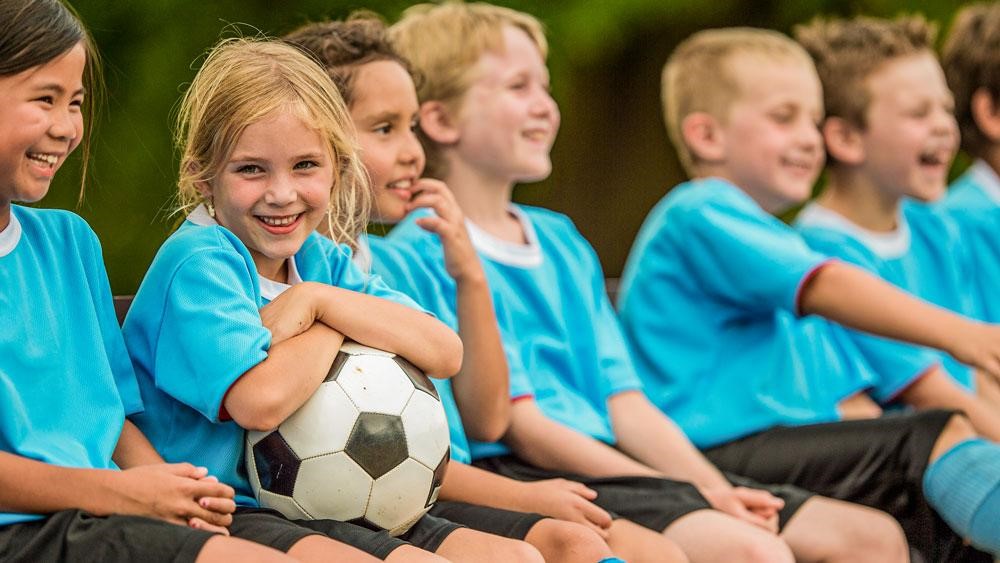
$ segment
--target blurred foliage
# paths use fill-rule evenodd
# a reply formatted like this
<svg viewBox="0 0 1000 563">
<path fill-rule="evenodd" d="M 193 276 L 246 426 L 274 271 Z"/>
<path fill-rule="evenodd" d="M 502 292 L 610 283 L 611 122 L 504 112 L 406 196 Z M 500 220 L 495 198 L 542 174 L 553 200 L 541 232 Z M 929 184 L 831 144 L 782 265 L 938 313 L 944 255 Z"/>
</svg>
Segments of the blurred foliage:
<svg viewBox="0 0 1000 563">
<path fill-rule="evenodd" d="M 547 181 L 517 190 L 518 201 L 550 207 L 570 215 L 596 247 L 609 276 L 618 274 L 643 217 L 666 189 L 684 178 L 662 129 L 658 97 L 660 70 L 670 51 L 683 38 L 702 28 L 741 25 L 767 27 L 785 31 L 820 14 L 893 16 L 914 6 L 900 0 L 719 0 L 709 3 L 698 0 L 554 0 L 542 3 L 517 0 L 502 0 L 496 3 L 535 14 L 547 27 L 551 48 L 550 62 L 554 93 L 563 113 L 562 131 L 553 152 L 554 173 Z M 108 96 L 95 130 L 91 168 L 83 204 L 77 208 L 80 150 L 60 175 L 42 206 L 75 209 L 86 218 L 101 237 L 114 292 L 134 293 L 154 253 L 176 222 L 170 208 L 176 174 L 176 155 L 170 141 L 177 101 L 207 48 L 220 38 L 234 33 L 279 35 L 307 21 L 343 17 L 360 7 L 376 11 L 393 21 L 410 2 L 396 1 L 290 0 L 282 3 L 263 0 L 136 0 L 131 1 L 79 0 L 72 3 L 91 30 L 103 57 Z M 920 10 L 943 27 L 959 6 L 953 0 L 923 0 Z"/>
</svg>

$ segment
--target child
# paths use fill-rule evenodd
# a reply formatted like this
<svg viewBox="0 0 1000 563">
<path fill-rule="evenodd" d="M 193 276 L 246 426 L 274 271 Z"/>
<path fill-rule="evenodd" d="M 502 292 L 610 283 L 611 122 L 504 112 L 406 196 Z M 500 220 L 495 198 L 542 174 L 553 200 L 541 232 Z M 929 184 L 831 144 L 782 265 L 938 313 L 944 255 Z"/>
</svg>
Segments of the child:
<svg viewBox="0 0 1000 563">
<path fill-rule="evenodd" d="M 922 17 L 906 17 L 891 21 L 860 17 L 849 21 L 819 20 L 796 30 L 797 39 L 813 57 L 822 82 L 827 113 L 822 128 L 827 154 L 828 181 L 820 197 L 800 212 L 795 225 L 812 249 L 855 264 L 929 302 L 968 316 L 979 316 L 968 285 L 973 276 L 956 224 L 923 202 L 936 200 L 944 194 L 948 169 L 958 147 L 958 132 L 952 112 L 952 97 L 932 49 L 933 30 Z M 1000 442 L 1000 411 L 974 394 L 973 370 L 944 353 L 923 350 L 852 331 L 856 344 L 878 376 L 869 393 L 881 403 L 895 401 L 921 408 L 949 408 L 964 411 L 980 434 Z"/>
<path fill-rule="evenodd" d="M 958 13 L 943 49 L 942 60 L 947 81 L 955 99 L 955 111 L 961 134 L 962 149 L 977 160 L 953 185 L 940 205 L 960 226 L 967 252 L 974 257 L 975 267 L 973 282 L 976 286 L 981 313 L 987 322 L 1000 322 L 1000 302 L 996 289 L 1000 283 L 1000 245 L 997 238 L 997 229 L 1000 223 L 1000 86 L 1000 7 L 997 3 L 984 3 L 967 6 Z M 994 402 L 1000 403 L 995 382 L 977 380 L 977 392 L 992 394 Z"/>
<path fill-rule="evenodd" d="M 353 128 L 339 95 L 322 68 L 291 46 L 275 42 L 236 40 L 221 43 L 210 53 L 182 101 L 177 136 L 182 155 L 178 195 L 184 209 L 197 205 L 181 228 L 160 249 L 133 302 L 123 329 L 148 409 L 136 420 L 168 459 L 189 456 L 214 469 L 224 482 L 234 485 L 238 506 L 231 529 L 234 534 L 269 540 L 293 555 L 310 559 L 328 558 L 345 550 L 316 531 L 349 543 L 383 559 L 440 560 L 383 533 L 329 520 L 287 521 L 275 512 L 257 509 L 243 469 L 243 431 L 272 429 L 306 401 L 324 379 L 344 337 L 401 355 L 432 376 L 451 376 L 461 362 L 461 344 L 455 334 L 375 278 L 367 278 L 351 264 L 349 250 L 313 233 L 323 218 L 338 240 L 351 240 L 365 220 L 370 192 L 353 144 Z M 531 546 L 465 529 L 442 519 L 424 516 L 403 537 L 415 545 L 456 560 L 477 561 L 492 556 L 540 560 Z"/>
<path fill-rule="evenodd" d="M 883 419 L 821 424 L 836 419 L 836 401 L 816 384 L 827 375 L 841 391 L 845 382 L 863 381 L 866 368 L 846 342 L 826 340 L 826 333 L 797 315 L 817 314 L 856 328 L 946 349 L 961 360 L 993 369 L 997 329 L 972 323 L 914 299 L 860 270 L 810 251 L 799 235 L 771 215 L 808 198 L 823 161 L 823 145 L 817 126 L 824 114 L 820 82 L 808 53 L 782 34 L 754 29 L 726 29 L 701 32 L 681 43 L 664 68 L 663 95 L 667 129 L 693 181 L 676 187 L 655 207 L 641 229 L 626 265 L 620 299 L 620 315 L 641 375 L 655 405 L 672 416 L 719 467 L 765 481 L 790 482 L 816 492 L 885 509 L 901 520 L 911 544 L 935 562 L 965 555 L 961 535 L 994 552 L 1000 541 L 993 524 L 1000 513 L 1000 447 L 976 438 L 965 418 L 938 410 Z M 959 531 L 953 534 L 925 501 L 923 497 Z"/>
<path fill-rule="evenodd" d="M 464 343 L 463 369 L 450 380 L 435 380 L 450 420 L 452 461 L 432 513 L 477 529 L 528 541 L 539 549 L 547 561 L 593 561 L 611 556 L 608 544 L 633 563 L 654 558 L 658 561 L 683 560 L 683 555 L 669 540 L 620 518 L 613 523 L 609 515 L 590 501 L 595 493 L 579 483 L 553 482 L 522 483 L 472 467 L 466 430 L 473 440 L 495 441 L 505 432 L 509 422 L 508 369 L 485 276 L 465 228 L 463 216 L 448 188 L 439 181 L 421 178 L 425 156 L 416 135 L 418 102 L 408 65 L 389 44 L 384 24 L 373 15 L 359 14 L 344 22 L 328 22 L 305 25 L 284 38 L 316 55 L 336 82 L 357 128 L 362 157 L 375 193 L 374 220 L 383 224 L 395 224 L 417 207 L 433 208 L 437 216 L 421 218 L 419 223 L 442 239 L 445 270 L 424 267 L 422 258 L 375 235 L 361 238 L 357 261 L 366 262 L 393 287 L 413 295 L 418 302 L 458 331 Z M 544 519 L 534 512 L 578 522 Z"/>
<path fill-rule="evenodd" d="M 604 289 L 603 276 L 595 253 L 567 218 L 549 211 L 513 205 L 510 200 L 514 183 L 541 179 L 550 173 L 549 151 L 559 124 L 559 110 L 548 93 L 548 75 L 544 60 L 546 44 L 538 21 L 525 14 L 484 4 L 449 4 L 411 7 L 391 31 L 397 47 L 419 71 L 420 125 L 427 141 L 429 172 L 447 183 L 467 218 L 470 235 L 493 291 L 496 313 L 515 367 L 511 370 L 512 422 L 504 443 L 473 444 L 474 464 L 505 476 L 530 481 L 555 478 L 574 479 L 597 491 L 596 505 L 674 539 L 692 561 L 781 561 L 825 559 L 900 561 L 905 557 L 905 543 L 896 523 L 882 513 L 816 497 L 793 487 L 771 487 L 782 499 L 764 491 L 734 486 L 694 450 L 673 424 L 645 401 Z M 410 246 L 440 272 L 445 263 L 441 241 L 422 229 L 412 213 L 388 238 Z"/>
<path fill-rule="evenodd" d="M 13 205 L 41 201 L 68 154 L 83 142 L 85 158 L 84 114 L 92 111 L 97 59 L 91 39 L 69 8 L 57 0 L 8 0 L 0 4 L 0 198 L 0 336 L 0 498 L 0 559 L 7 561 L 181 561 L 208 560 L 287 561 L 279 552 L 225 535 L 233 509 L 233 489 L 207 476 L 205 468 L 183 463 L 164 465 L 137 428 L 124 417 L 142 411 L 142 402 L 115 317 L 99 242 L 86 223 L 75 214 Z M 144 465 L 148 458 L 160 463 Z"/>
</svg>

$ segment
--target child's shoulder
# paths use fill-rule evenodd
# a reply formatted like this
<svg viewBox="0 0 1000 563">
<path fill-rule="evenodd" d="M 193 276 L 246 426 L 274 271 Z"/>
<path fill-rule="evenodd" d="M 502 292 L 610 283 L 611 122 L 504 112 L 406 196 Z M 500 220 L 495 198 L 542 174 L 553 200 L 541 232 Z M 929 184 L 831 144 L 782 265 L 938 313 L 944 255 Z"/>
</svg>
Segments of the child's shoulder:
<svg viewBox="0 0 1000 563">
<path fill-rule="evenodd" d="M 157 269 L 165 267 L 169 269 L 179 268 L 183 264 L 197 264 L 201 267 L 212 267 L 230 260 L 244 263 L 248 269 L 256 271 L 249 251 L 239 238 L 226 228 L 215 225 L 196 225 L 186 221 L 180 228 L 168 237 L 156 254 L 153 264 Z"/>
<path fill-rule="evenodd" d="M 60 233 L 71 233 L 96 238 L 95 233 L 85 219 L 73 212 L 59 209 L 47 209 L 27 207 L 18 205 L 11 205 L 13 212 L 23 228 L 32 228 L 43 231 L 52 231 Z"/>
</svg>

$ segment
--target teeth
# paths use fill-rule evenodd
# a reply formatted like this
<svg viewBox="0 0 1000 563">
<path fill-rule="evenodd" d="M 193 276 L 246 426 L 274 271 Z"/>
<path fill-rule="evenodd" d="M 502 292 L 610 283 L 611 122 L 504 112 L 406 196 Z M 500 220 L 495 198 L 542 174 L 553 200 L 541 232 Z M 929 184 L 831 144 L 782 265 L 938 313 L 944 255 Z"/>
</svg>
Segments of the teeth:
<svg viewBox="0 0 1000 563">
<path fill-rule="evenodd" d="M 413 183 L 412 179 L 405 179 L 403 180 L 398 180 L 387 184 L 387 187 L 391 189 L 408 189 L 412 187 Z"/>
<path fill-rule="evenodd" d="M 270 226 L 278 226 L 276 227 L 291 225 L 298 217 L 298 215 L 291 216 L 279 217 L 262 216 L 258 216 L 258 219 L 264 223 Z"/>
<path fill-rule="evenodd" d="M 28 153 L 27 155 L 29 159 L 52 166 L 54 166 L 58 161 L 58 157 L 54 155 L 49 154 L 33 153 Z"/>
</svg>

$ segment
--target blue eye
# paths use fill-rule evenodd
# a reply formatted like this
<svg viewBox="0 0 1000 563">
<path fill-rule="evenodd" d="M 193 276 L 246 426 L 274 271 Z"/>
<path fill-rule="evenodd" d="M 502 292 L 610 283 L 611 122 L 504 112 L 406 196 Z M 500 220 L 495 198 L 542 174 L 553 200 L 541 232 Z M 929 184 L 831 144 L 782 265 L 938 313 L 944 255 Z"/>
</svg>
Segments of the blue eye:
<svg viewBox="0 0 1000 563">
<path fill-rule="evenodd" d="M 309 160 L 305 161 L 297 162 L 294 168 L 298 170 L 310 169 L 320 166 L 317 162 Z"/>
<path fill-rule="evenodd" d="M 249 175 L 261 173 L 263 171 L 261 167 L 255 164 L 247 164 L 241 166 L 236 169 L 236 172 L 240 174 Z"/>
</svg>

